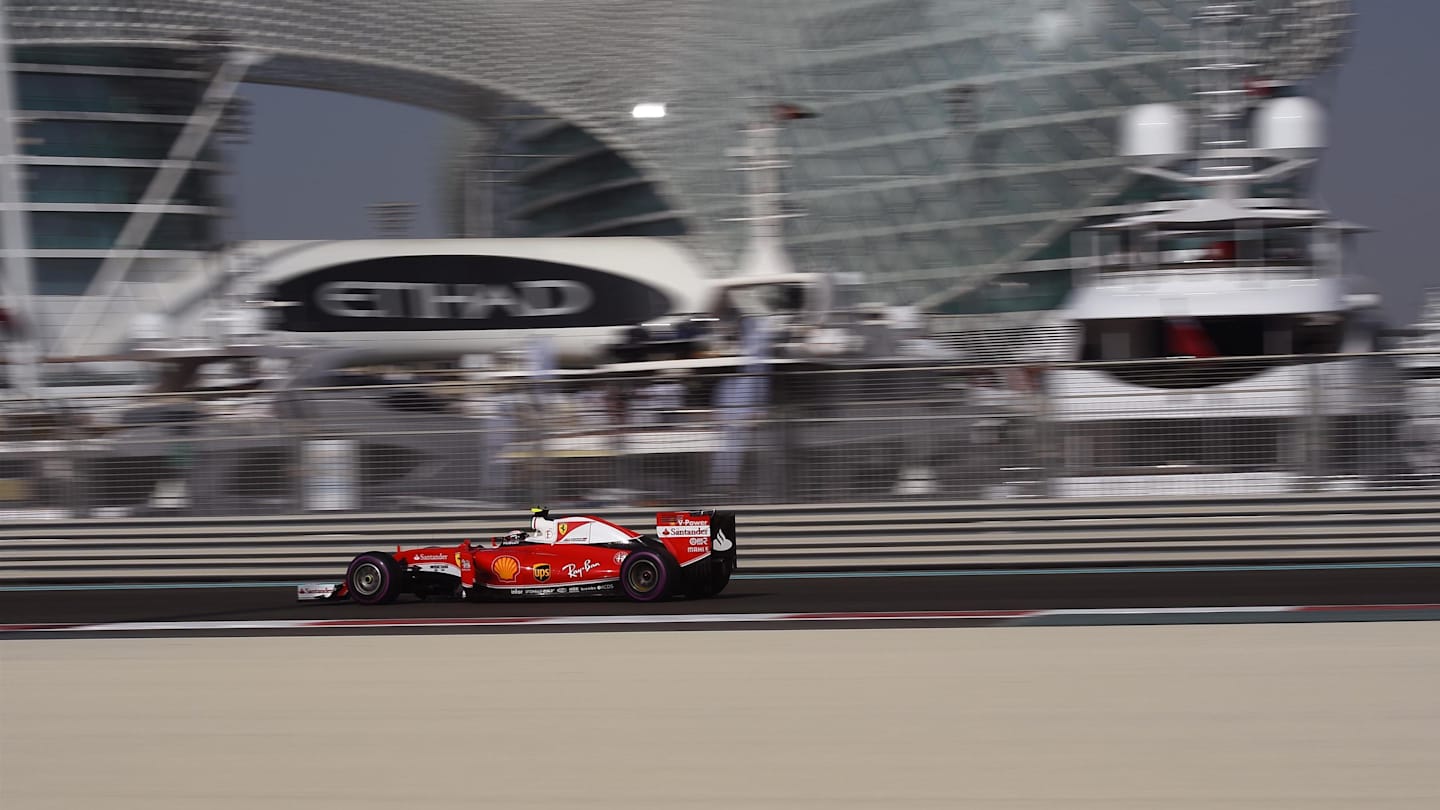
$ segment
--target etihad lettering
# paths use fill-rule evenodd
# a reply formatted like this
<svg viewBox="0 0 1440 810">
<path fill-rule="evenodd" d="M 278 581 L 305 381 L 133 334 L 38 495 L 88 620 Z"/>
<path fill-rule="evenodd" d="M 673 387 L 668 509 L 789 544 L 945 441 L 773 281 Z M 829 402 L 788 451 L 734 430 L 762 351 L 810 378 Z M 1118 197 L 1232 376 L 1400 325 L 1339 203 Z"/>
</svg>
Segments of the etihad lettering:
<svg viewBox="0 0 1440 810">
<path fill-rule="evenodd" d="M 409 282 L 345 281 L 328 282 L 316 289 L 315 300 L 321 310 L 332 316 L 354 318 L 485 320 L 494 317 L 539 317 L 571 315 L 587 311 L 596 299 L 590 287 L 580 282 L 567 280 L 538 280 L 498 284 L 460 284 Z"/>
</svg>

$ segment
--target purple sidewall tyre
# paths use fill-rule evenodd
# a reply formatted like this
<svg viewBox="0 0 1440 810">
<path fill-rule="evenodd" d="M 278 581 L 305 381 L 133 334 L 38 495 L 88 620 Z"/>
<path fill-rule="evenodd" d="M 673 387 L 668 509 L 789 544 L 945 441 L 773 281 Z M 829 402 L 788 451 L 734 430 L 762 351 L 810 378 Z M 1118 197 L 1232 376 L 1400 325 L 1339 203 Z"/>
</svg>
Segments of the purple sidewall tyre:
<svg viewBox="0 0 1440 810">
<path fill-rule="evenodd" d="M 660 554 L 654 551 L 644 550 L 630 553 L 622 564 L 620 574 L 620 588 L 628 599 L 638 602 L 653 602 L 662 600 L 668 595 L 671 579 L 671 564 Z"/>
<path fill-rule="evenodd" d="M 354 558 L 347 569 L 346 584 L 349 598 L 356 603 L 370 605 L 392 603 L 399 594 L 399 585 L 394 557 L 378 552 L 367 552 Z"/>
</svg>

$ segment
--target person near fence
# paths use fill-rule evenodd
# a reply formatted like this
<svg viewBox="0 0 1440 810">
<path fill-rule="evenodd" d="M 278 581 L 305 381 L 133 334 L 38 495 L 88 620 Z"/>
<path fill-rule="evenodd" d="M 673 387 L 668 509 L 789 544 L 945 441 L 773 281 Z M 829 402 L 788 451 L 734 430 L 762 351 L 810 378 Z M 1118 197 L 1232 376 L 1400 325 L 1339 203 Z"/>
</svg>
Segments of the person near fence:
<svg viewBox="0 0 1440 810">
<path fill-rule="evenodd" d="M 771 349 L 771 332 L 763 316 L 749 316 L 741 322 L 741 341 L 746 361 L 740 373 L 726 378 L 716 387 L 714 405 L 717 420 L 721 426 L 719 445 L 711 464 L 710 488 L 715 493 L 734 494 L 738 490 L 744 463 L 759 420 L 763 416 L 769 396 L 769 382 L 765 362 L 769 357 Z"/>
</svg>

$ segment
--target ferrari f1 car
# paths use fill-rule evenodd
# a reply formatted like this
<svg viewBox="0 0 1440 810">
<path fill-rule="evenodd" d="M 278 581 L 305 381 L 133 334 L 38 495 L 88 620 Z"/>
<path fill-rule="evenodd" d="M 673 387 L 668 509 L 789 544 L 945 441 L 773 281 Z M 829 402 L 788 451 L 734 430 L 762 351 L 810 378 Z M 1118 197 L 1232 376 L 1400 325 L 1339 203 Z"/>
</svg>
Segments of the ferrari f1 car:
<svg viewBox="0 0 1440 810">
<path fill-rule="evenodd" d="M 597 517 L 581 516 L 552 519 L 546 509 L 533 510 L 530 528 L 476 543 L 468 539 L 457 545 L 361 553 L 351 560 L 343 582 L 299 585 L 297 595 L 301 601 L 346 599 L 366 605 L 391 603 L 405 593 L 420 597 L 499 598 L 621 594 L 636 602 L 651 602 L 677 596 L 705 599 L 723 591 L 737 565 L 735 513 L 713 511 L 657 513 L 654 534 L 641 534 Z"/>
</svg>

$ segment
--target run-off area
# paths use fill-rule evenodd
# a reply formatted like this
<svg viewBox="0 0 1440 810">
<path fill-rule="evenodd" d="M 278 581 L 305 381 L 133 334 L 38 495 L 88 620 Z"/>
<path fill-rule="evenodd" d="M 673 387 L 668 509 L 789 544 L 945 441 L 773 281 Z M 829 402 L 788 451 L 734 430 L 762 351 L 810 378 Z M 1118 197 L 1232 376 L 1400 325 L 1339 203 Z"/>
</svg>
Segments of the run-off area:
<svg viewBox="0 0 1440 810">
<path fill-rule="evenodd" d="M 371 808 L 485 806 L 523 808 L 1001 808 L 1005 810 L 1153 808 L 1440 808 L 1440 622 L 1131 627 L 891 629 L 341 637 L 0 640 L 0 805 L 10 810 L 86 807 L 203 810 L 265 806 Z"/>
</svg>

